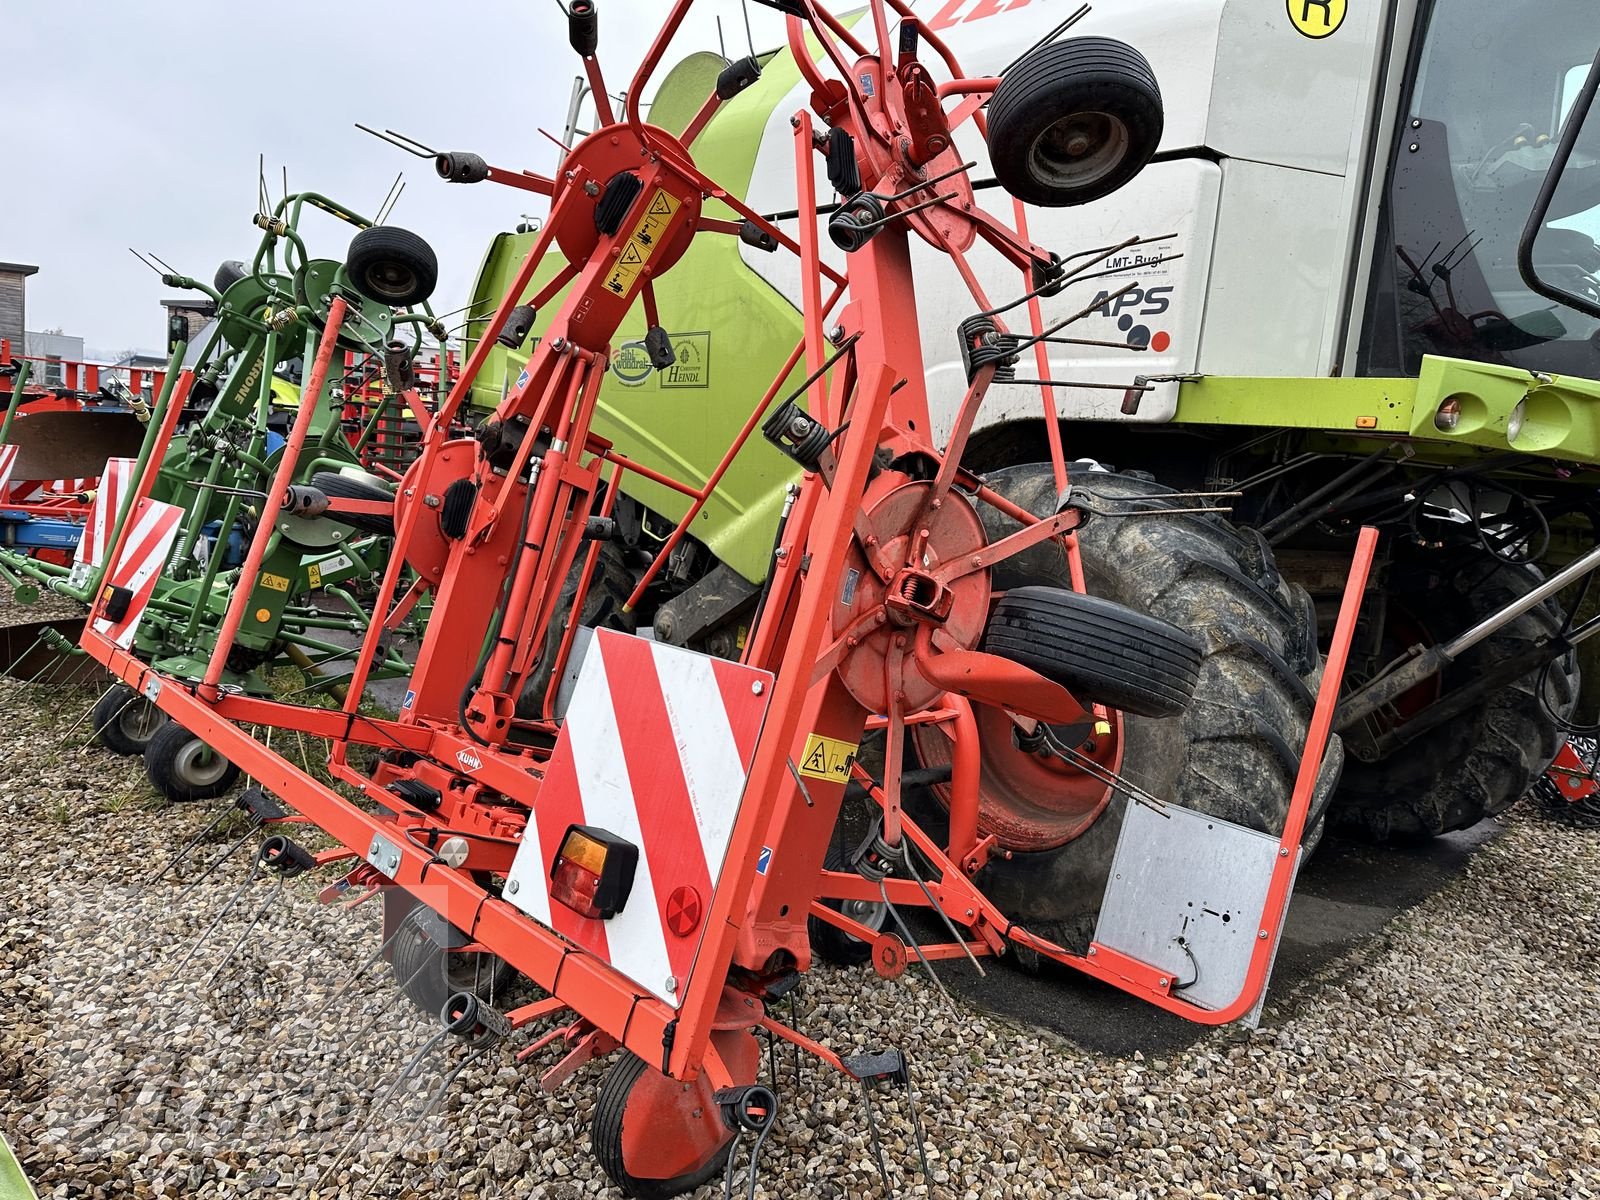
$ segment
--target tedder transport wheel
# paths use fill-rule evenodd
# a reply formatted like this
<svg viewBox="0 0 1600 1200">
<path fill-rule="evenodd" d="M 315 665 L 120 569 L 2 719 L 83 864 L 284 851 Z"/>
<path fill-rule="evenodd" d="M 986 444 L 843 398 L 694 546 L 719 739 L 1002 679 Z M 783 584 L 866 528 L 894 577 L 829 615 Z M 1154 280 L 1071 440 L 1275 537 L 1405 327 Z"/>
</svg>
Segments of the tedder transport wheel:
<svg viewBox="0 0 1600 1200">
<path fill-rule="evenodd" d="M 980 834 L 993 834 L 1010 857 L 994 856 L 978 881 L 1008 915 L 1069 946 L 1083 946 L 1092 930 L 1127 801 L 1098 779 L 1110 769 L 1162 800 L 1270 833 L 1282 831 L 1321 668 L 1309 596 L 1282 580 L 1262 539 L 1215 515 L 1162 513 L 1191 503 L 1161 499 L 1170 489 L 1140 478 L 1101 471 L 1073 471 L 1073 486 L 1100 507 L 1129 515 L 1088 515 L 1078 533 L 1088 592 L 1188 632 L 1198 646 L 1193 682 L 1177 671 L 1173 692 L 1156 687 L 1152 674 L 1141 692 L 1135 671 L 1124 675 L 1123 709 L 1106 729 L 1053 727 L 1026 743 L 1004 710 L 974 704 L 981 745 Z M 995 612 L 1014 598 L 1069 586 L 1068 561 L 1058 544 L 1050 543 L 1005 561 L 996 570 L 995 587 L 1010 590 Z M 1048 464 L 1033 464 L 992 472 L 988 484 L 1018 505 L 1041 516 L 1055 511 L 1058 493 Z M 1320 837 L 1322 813 L 1338 778 L 1343 749 L 1335 736 L 1323 760 L 1304 843 L 1309 850 Z M 949 764 L 951 742 L 938 726 L 913 726 L 912 749 L 928 767 Z M 1016 530 L 1015 523 L 986 507 L 983 515 L 991 540 Z M 1092 661 L 1092 641 L 1083 644 L 1079 664 Z M 1191 686 L 1193 698 L 1186 708 L 1173 702 Z"/>
<path fill-rule="evenodd" d="M 151 737 L 144 750 L 145 768 L 150 781 L 170 801 L 182 803 L 212 799 L 225 793 L 240 776 L 239 768 L 199 738 L 174 721 L 168 720 Z"/>
<path fill-rule="evenodd" d="M 1197 684 L 1203 649 L 1195 639 L 1169 623 L 1099 597 L 1055 587 L 1029 586 L 1011 589 L 996 603 L 985 631 L 983 650 L 1022 664 L 1069 689 L 1083 704 L 1098 703 L 1144 717 L 1171 717 L 1187 708 Z"/>
<path fill-rule="evenodd" d="M 719 1105 L 713 1101 L 714 1088 L 704 1072 L 690 1085 L 670 1078 L 632 1053 L 624 1050 L 607 1074 L 598 1098 L 591 1127 L 592 1149 L 604 1172 L 625 1194 L 638 1200 L 664 1200 L 693 1190 L 720 1174 L 731 1150 L 734 1133 L 722 1119 Z M 713 1030 L 712 1040 L 737 1083 L 754 1082 L 760 1065 L 759 1044 L 746 1026 L 730 1030 Z"/>
<path fill-rule="evenodd" d="M 219 265 L 214 275 L 213 286 L 217 292 L 224 293 L 235 283 L 251 274 L 249 268 L 241 260 L 226 260 Z"/>
<path fill-rule="evenodd" d="M 410 1000 L 428 1016 L 437 1017 L 448 999 L 458 993 L 470 993 L 492 1003 L 498 1003 L 515 978 L 515 970 L 497 956 L 478 952 L 460 952 L 447 948 L 446 943 L 466 944 L 470 939 L 449 925 L 433 910 L 420 904 L 412 908 L 396 930 L 391 951 L 391 971 Z"/>
<path fill-rule="evenodd" d="M 101 696 L 92 713 L 92 719 L 97 739 L 104 746 L 118 755 L 133 756 L 144 753 L 152 737 L 168 720 L 167 716 L 154 704 L 126 685 L 118 683 Z"/>
<path fill-rule="evenodd" d="M 1050 44 L 1028 53 L 1006 72 L 988 105 L 988 148 L 997 180 L 1010 194 L 1026 202 L 1051 207 L 1085 204 L 1108 195 L 1133 178 L 1147 164 L 1159 145 L 1164 123 L 1161 93 L 1148 62 L 1138 51 L 1121 42 L 1105 37 L 1080 37 Z"/>
<path fill-rule="evenodd" d="M 352 474 L 336 471 L 324 471 L 313 474 L 311 485 L 329 498 L 394 503 L 394 493 L 377 482 L 375 477 L 361 478 L 367 473 Z M 394 536 L 395 530 L 393 516 L 361 513 L 329 513 L 329 517 L 353 528 L 385 536 Z"/>
<path fill-rule="evenodd" d="M 420 236 L 398 227 L 373 226 L 356 233 L 347 251 L 345 269 L 353 286 L 370 299 L 398 308 L 421 304 L 431 295 L 437 282 L 438 268 L 435 252 Z"/>
<path fill-rule="evenodd" d="M 1468 709 L 1378 758 L 1367 751 L 1368 739 L 1351 732 L 1345 772 L 1328 817 L 1337 831 L 1375 840 L 1415 841 L 1471 826 L 1512 806 L 1547 769 L 1565 741 L 1563 728 L 1578 700 L 1578 663 L 1572 651 L 1480 698 Z M 1398 544 L 1387 578 L 1384 643 L 1376 655 L 1386 663 L 1413 644 L 1448 640 L 1530 591 L 1543 579 L 1536 567 L 1499 560 L 1476 548 L 1436 551 Z M 1558 634 L 1564 617 L 1554 601 L 1545 601 L 1478 644 L 1433 680 L 1426 681 L 1368 719 L 1365 734 L 1381 734 L 1513 656 L 1527 654 L 1538 640 Z M 1361 673 L 1353 661 L 1345 686 L 1359 685 Z"/>
<path fill-rule="evenodd" d="M 808 935 L 813 951 L 825 961 L 839 966 L 859 966 L 871 961 L 873 946 L 814 916 L 808 916 Z M 875 931 L 881 931 L 888 918 L 887 908 L 880 902 L 853 900 L 848 901 L 824 900 L 823 904 Z M 830 845 L 825 856 L 824 870 L 842 872 L 852 869 L 849 855 L 842 847 Z"/>
</svg>

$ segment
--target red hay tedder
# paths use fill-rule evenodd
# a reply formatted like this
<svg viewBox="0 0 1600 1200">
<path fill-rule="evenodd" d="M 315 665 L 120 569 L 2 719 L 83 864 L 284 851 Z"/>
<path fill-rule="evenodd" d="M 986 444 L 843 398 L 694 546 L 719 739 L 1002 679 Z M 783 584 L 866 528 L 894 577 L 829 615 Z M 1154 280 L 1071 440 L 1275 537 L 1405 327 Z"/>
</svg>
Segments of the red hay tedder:
<svg viewBox="0 0 1600 1200">
<path fill-rule="evenodd" d="M 399 716 L 375 719 L 358 706 L 386 621 L 374 620 L 340 709 L 313 709 L 231 693 L 217 685 L 242 613 L 228 613 L 207 671 L 193 679 L 160 675 L 87 626 L 82 645 L 115 674 L 224 754 L 336 845 L 314 853 L 277 834 L 260 851 L 257 870 L 351 869 L 347 884 L 385 900 L 385 935 L 422 912 L 454 953 L 491 956 L 541 987 L 546 997 L 501 1014 L 470 990 L 448 995 L 441 1017 L 452 1032 L 488 1039 L 559 1017 L 525 1052 L 563 1041 L 570 1052 L 543 1080 L 551 1088 L 592 1058 L 619 1050 L 596 1109 L 593 1147 L 607 1173 L 630 1196 L 676 1195 L 732 1167 L 735 1137 L 770 1127 L 779 1099 L 758 1077 L 760 1028 L 859 1080 L 906 1084 L 906 1060 L 894 1049 L 843 1057 L 777 1019 L 773 1006 L 811 965 L 810 918 L 867 942 L 880 973 L 1019 950 L 1056 960 L 1188 1019 L 1217 1025 L 1248 1016 L 1264 994 L 1375 536 L 1362 534 L 1281 836 L 1267 836 L 1165 804 L 1121 781 L 1115 756 L 1095 769 L 1133 795 L 1097 937 L 1081 952 L 1030 932 L 989 899 L 982 881 L 1009 854 L 980 830 L 976 701 L 1010 715 L 1005 737 L 1113 736 L 1124 710 L 1162 717 L 1186 706 L 1199 656 L 1190 634 L 1083 592 L 1073 530 L 1119 513 L 1074 500 L 1059 439 L 1052 451 L 1062 504 L 1039 520 L 960 467 L 966 436 L 991 387 L 1018 383 L 1016 364 L 1074 318 L 1047 323 L 1041 309 L 1085 268 L 1030 242 L 1016 202 L 1010 225 L 975 196 L 953 135 L 970 122 L 989 139 L 983 108 L 1038 71 L 972 80 L 903 0 L 877 0 L 852 30 L 809 0 L 765 0 L 788 16 L 790 45 L 814 91 L 793 122 L 798 209 L 814 208 L 819 162 L 842 201 L 826 221 L 845 268 L 824 263 L 817 222 L 802 220 L 794 238 L 703 174 L 686 147 L 719 107 L 760 75 L 754 58 L 730 64 L 682 139 L 642 120 L 638 102 L 693 1 L 677 0 L 615 114 L 598 64 L 595 4 L 571 0 L 569 30 L 599 105 L 599 128 L 573 148 L 556 179 L 490 167 L 474 155 L 440 155 L 446 178 L 494 180 L 550 196 L 550 218 L 441 408 L 408 399 L 423 438 L 394 501 L 396 547 L 379 594 L 407 607 L 433 579 L 433 610 Z M 702 491 L 623 457 L 590 428 L 618 323 L 642 303 L 658 367 L 673 357 L 653 287 L 696 237 L 730 237 L 797 258 L 806 285 L 805 333 L 776 379 L 751 385 L 751 414 L 723 458 L 724 469 L 757 431 L 805 469 L 776 535 L 773 570 L 737 663 L 613 631 L 576 628 L 621 474 L 634 470 L 695 497 Z M 1006 136 L 1040 141 L 991 154 L 1009 191 L 1034 203 L 1077 204 L 1130 178 L 1155 149 L 1153 131 L 1119 115 L 1119 97 L 1066 74 L 1052 84 L 1051 111 L 1086 114 L 1071 138 L 1012 123 Z M 971 288 L 975 315 L 959 328 L 970 384 L 948 445 L 931 445 L 910 247 L 913 236 L 952 258 Z M 1205 989 L 1196 990 L 1139 938 L 1188 870 L 1225 875 L 1238 920 L 1226 945 L 1206 948 Z M 530 303 L 559 309 L 520 378 L 471 440 L 448 433 L 488 352 L 550 254 L 567 263 Z M 949 737 L 948 833 L 935 836 L 904 807 L 906 729 L 920 723 Z M 994 565 L 1049 540 L 1071 558 L 1076 589 L 995 590 Z M 251 727 L 294 729 L 331 740 L 330 788 L 255 739 Z M 876 810 L 869 837 L 835 869 L 823 869 L 848 788 Z M 1017 268 L 1021 300 L 992 301 L 967 263 L 980 244 Z M 308 412 L 300 411 L 263 511 L 282 506 Z M 261 520 L 243 566 L 234 609 L 250 594 L 274 522 Z M 949 939 L 918 946 L 898 913 L 925 909 Z M 312 375 L 327 372 L 346 304 L 334 302 Z M 877 930 L 852 918 L 852 902 L 883 906 L 895 922 Z M 979 514 L 988 505 L 1022 528 L 992 541 Z M 856 761 L 864 735 L 882 730 L 881 771 Z M 1217 511 L 1190 493 L 1171 512 Z M 1004 313 L 1026 311 L 1031 331 L 1010 331 Z M 936 56 L 942 84 L 917 56 Z"/>
</svg>

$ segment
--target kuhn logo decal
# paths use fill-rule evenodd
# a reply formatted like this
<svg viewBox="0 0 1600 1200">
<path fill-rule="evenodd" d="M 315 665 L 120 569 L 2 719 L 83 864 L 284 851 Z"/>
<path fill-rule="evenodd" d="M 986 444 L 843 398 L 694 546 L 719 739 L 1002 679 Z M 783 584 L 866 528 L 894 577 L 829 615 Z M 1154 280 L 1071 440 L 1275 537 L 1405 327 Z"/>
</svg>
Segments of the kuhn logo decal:
<svg viewBox="0 0 1600 1200">
<path fill-rule="evenodd" d="M 479 770 L 482 766 L 482 761 L 475 753 L 469 750 L 463 749 L 457 751 L 455 757 L 463 769 L 472 772 Z"/>
</svg>

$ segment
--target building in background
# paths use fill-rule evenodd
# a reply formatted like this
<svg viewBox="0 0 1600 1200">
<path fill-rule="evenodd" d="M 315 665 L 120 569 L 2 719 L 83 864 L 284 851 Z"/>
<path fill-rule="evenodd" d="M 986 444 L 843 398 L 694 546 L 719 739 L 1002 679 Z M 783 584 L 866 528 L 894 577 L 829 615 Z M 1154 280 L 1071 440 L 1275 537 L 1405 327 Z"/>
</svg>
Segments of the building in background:
<svg viewBox="0 0 1600 1200">
<path fill-rule="evenodd" d="M 197 334 L 215 315 L 215 305 L 212 301 L 185 298 L 164 300 L 160 303 L 167 311 L 167 323 L 165 343 L 169 354 L 179 341 L 193 343 Z"/>
<path fill-rule="evenodd" d="M 37 272 L 37 266 L 17 263 L 0 262 L 0 339 L 9 340 L 15 353 L 21 352 L 26 326 L 26 308 L 25 303 L 26 279 Z"/>
<path fill-rule="evenodd" d="M 48 386 L 62 386 L 66 381 L 61 361 L 81 362 L 85 356 L 85 343 L 82 337 L 67 335 L 58 331 L 28 331 L 23 334 L 20 353 L 29 359 L 46 361 L 41 363 L 36 360 L 33 370 L 38 380 Z"/>
</svg>

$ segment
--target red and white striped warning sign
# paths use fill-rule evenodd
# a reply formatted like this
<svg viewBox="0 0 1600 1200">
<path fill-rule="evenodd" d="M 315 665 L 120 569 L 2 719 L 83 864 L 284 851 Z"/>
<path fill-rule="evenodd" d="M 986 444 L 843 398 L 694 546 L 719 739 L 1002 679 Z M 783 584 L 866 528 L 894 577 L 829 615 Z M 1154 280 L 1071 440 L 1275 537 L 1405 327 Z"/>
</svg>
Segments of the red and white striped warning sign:
<svg viewBox="0 0 1600 1200">
<path fill-rule="evenodd" d="M 132 478 L 135 460 L 127 458 L 109 458 L 86 519 L 85 528 L 74 555 L 74 562 L 92 567 L 99 567 L 110 549 L 113 538 L 116 515 Z"/>
<path fill-rule="evenodd" d="M 605 961 L 674 1008 L 681 1002 L 733 830 L 772 689 L 768 672 L 602 628 L 596 631 L 585 658 L 531 818 L 508 878 L 507 898 L 527 914 Z M 629 841 L 640 849 L 636 872 L 626 905 L 610 920 L 588 919 L 550 898 L 551 869 L 565 833 L 572 824 L 596 826 Z"/>
<path fill-rule="evenodd" d="M 10 478 L 19 449 L 13 445 L 0 445 L 0 502 L 10 498 Z"/>
<path fill-rule="evenodd" d="M 140 619 L 155 589 L 161 570 L 169 558 L 183 513 L 179 507 L 145 498 L 138 503 L 121 553 L 105 579 L 100 597 L 95 600 L 94 628 L 125 650 L 131 645 Z M 126 588 L 133 594 L 125 612 L 115 620 L 103 615 L 106 593 L 112 588 Z"/>
</svg>

